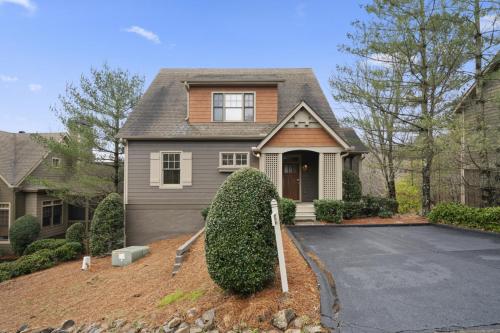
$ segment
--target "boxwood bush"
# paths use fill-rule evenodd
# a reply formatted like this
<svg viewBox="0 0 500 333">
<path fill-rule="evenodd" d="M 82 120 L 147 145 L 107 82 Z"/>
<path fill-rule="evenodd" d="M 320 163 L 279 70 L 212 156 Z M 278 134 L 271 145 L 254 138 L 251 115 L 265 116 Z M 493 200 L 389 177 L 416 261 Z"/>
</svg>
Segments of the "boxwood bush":
<svg viewBox="0 0 500 333">
<path fill-rule="evenodd" d="M 116 193 L 112 193 L 100 202 L 95 211 L 92 221 L 90 233 L 90 251 L 92 255 L 103 255 L 111 253 L 114 250 L 123 247 L 123 236 L 124 231 L 123 227 L 124 217 L 123 205 L 120 195 Z"/>
<path fill-rule="evenodd" d="M 435 206 L 429 214 L 428 217 L 429 221 L 436 223 L 441 223 L 457 225 L 485 230 L 495 231 L 500 232 L 500 207 L 477 208 L 471 207 L 456 203 L 442 203 Z"/>
<path fill-rule="evenodd" d="M 51 250 L 45 249 L 35 253 L 23 256 L 19 258 L 13 263 L 11 271 L 11 277 L 16 277 L 22 275 L 28 274 L 44 269 L 49 268 L 55 265 L 55 261 L 51 258 L 50 253 Z"/>
<path fill-rule="evenodd" d="M 85 228 L 83 224 L 79 222 L 78 223 L 72 224 L 66 231 L 65 237 L 67 242 L 77 242 L 81 244 L 83 244 L 86 237 L 85 232 Z"/>
<path fill-rule="evenodd" d="M 210 207 L 205 207 L 207 208 L 203 208 L 201 212 L 201 215 L 204 221 L 206 221 Z"/>
<path fill-rule="evenodd" d="M 26 255 L 32 254 L 40 250 L 44 249 L 48 249 L 50 250 L 55 249 L 67 243 L 65 239 L 42 239 L 34 242 L 27 246 L 23 254 Z"/>
<path fill-rule="evenodd" d="M 206 260 L 208 271 L 212 279 L 223 289 L 242 294 L 250 294 L 262 289 L 266 284 L 274 279 L 276 260 L 277 255 L 273 227 L 271 221 L 271 207 L 270 203 L 272 199 L 280 200 L 275 187 L 265 174 L 255 169 L 245 168 L 235 172 L 226 179 L 217 192 L 213 200 L 207 217 L 205 238 Z"/>
<path fill-rule="evenodd" d="M 361 182 L 358 175 L 352 170 L 344 169 L 342 177 L 343 187 L 343 201 L 357 202 L 361 199 L 362 193 L 362 187 Z"/>
<path fill-rule="evenodd" d="M 356 218 L 361 217 L 363 216 L 364 202 L 359 201 L 357 202 L 352 202 L 346 201 L 344 203 L 343 218 L 346 219 L 352 219 Z"/>
<path fill-rule="evenodd" d="M 344 202 L 339 200 L 322 199 L 320 200 L 314 200 L 314 207 L 317 220 L 336 223 L 341 223 L 343 215 L 344 207 Z"/>
<path fill-rule="evenodd" d="M 26 247 L 30 244 L 37 239 L 40 233 L 40 224 L 37 218 L 33 216 L 29 215 L 24 215 L 16 220 L 12 226 L 10 227 L 9 234 L 10 243 L 13 251 L 18 255 L 22 255 Z"/>
<path fill-rule="evenodd" d="M 294 201 L 290 199 L 286 198 L 281 198 L 280 203 L 280 218 L 282 223 L 288 225 L 293 225 L 295 220 L 296 212 L 296 205 Z"/>
<path fill-rule="evenodd" d="M 55 258 L 58 261 L 67 261 L 72 260 L 76 258 L 82 253 L 83 247 L 81 243 L 77 242 L 69 242 L 53 250 Z"/>
</svg>

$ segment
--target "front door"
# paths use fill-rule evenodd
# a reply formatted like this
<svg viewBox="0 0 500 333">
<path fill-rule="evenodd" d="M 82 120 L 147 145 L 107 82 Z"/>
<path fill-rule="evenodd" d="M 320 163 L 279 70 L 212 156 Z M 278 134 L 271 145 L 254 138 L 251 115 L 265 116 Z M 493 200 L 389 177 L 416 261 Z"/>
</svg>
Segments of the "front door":
<svg viewBox="0 0 500 333">
<path fill-rule="evenodd" d="M 300 166 L 299 162 L 289 162 L 283 161 L 283 197 L 295 200 L 300 200 L 300 177 L 299 166 Z"/>
</svg>

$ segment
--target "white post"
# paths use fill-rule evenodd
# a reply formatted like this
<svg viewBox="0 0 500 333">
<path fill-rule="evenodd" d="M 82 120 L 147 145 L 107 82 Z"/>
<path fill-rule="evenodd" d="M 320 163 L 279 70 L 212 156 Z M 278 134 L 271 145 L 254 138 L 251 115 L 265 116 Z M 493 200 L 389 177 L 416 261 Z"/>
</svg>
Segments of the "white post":
<svg viewBox="0 0 500 333">
<path fill-rule="evenodd" d="M 286 267 L 285 262 L 283 245 L 281 233 L 280 224 L 278 205 L 277 201 L 273 198 L 271 202 L 272 212 L 271 216 L 272 224 L 275 229 L 276 245 L 277 245 L 280 273 L 282 288 L 282 292 L 287 293 L 288 291 L 288 285 Z"/>
</svg>

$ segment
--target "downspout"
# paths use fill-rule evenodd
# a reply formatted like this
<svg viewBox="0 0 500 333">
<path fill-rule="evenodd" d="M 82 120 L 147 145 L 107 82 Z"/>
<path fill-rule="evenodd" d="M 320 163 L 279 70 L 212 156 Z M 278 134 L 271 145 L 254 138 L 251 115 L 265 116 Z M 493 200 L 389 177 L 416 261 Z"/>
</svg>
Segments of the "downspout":
<svg viewBox="0 0 500 333">
<path fill-rule="evenodd" d="M 186 82 L 188 81 L 184 81 L 184 86 L 186 90 L 187 100 L 186 111 L 186 115 L 185 120 L 188 121 L 189 119 L 190 114 L 189 113 L 190 94 L 190 88 L 188 83 Z"/>
</svg>

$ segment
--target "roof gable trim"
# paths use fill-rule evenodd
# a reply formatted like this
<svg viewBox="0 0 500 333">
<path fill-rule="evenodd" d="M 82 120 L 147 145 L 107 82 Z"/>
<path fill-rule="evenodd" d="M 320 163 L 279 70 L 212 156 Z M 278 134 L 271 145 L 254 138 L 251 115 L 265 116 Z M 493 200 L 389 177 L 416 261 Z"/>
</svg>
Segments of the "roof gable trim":
<svg viewBox="0 0 500 333">
<path fill-rule="evenodd" d="M 325 122 L 319 117 L 317 113 L 313 111 L 311 107 L 305 102 L 301 101 L 282 121 L 263 139 L 257 147 L 257 151 L 261 149 L 271 140 L 271 138 L 275 135 L 288 123 L 293 116 L 299 112 L 302 108 L 306 110 L 327 132 L 331 136 L 346 150 L 352 150 L 352 147 L 339 135 Z"/>
</svg>

